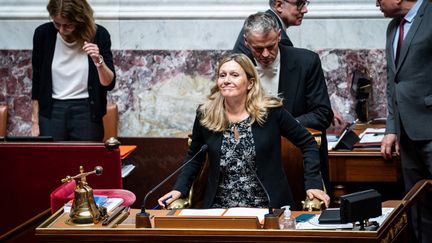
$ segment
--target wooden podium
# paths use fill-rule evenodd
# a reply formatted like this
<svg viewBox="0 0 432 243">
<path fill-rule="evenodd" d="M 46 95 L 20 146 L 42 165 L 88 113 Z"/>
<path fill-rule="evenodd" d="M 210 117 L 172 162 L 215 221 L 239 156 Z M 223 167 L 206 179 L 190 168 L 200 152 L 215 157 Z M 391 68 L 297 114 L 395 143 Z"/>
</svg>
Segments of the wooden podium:
<svg viewBox="0 0 432 243">
<path fill-rule="evenodd" d="M 261 225 L 256 217 L 240 216 L 233 217 L 215 216 L 181 216 L 183 217 L 175 216 L 160 216 L 154 218 L 154 228 L 185 228 L 185 226 L 190 229 L 260 229 Z"/>
<path fill-rule="evenodd" d="M 64 223 L 69 217 L 60 210 L 55 214 L 43 223 L 36 230 L 36 235 L 40 242 L 73 242 L 85 240 L 87 242 L 115 242 L 124 241 L 147 242 L 288 242 L 377 242 L 406 242 L 407 218 L 406 209 L 400 201 L 390 201 L 383 204 L 384 207 L 394 207 L 395 209 L 388 217 L 377 231 L 332 230 L 280 230 L 222 228 L 216 224 L 211 228 L 193 228 L 189 220 L 183 224 L 183 228 L 154 228 L 154 218 L 166 216 L 169 211 L 163 210 L 148 210 L 152 217 L 152 222 L 153 228 L 135 228 L 135 214 L 140 211 L 137 209 L 132 209 L 129 217 L 115 228 L 110 228 L 104 227 L 99 224 L 90 226 L 71 226 Z M 233 224 L 239 224 L 238 220 L 242 219 L 233 219 Z M 292 213 L 295 216 L 303 212 L 296 211 Z M 202 222 L 205 219 L 199 219 L 198 222 Z"/>
</svg>

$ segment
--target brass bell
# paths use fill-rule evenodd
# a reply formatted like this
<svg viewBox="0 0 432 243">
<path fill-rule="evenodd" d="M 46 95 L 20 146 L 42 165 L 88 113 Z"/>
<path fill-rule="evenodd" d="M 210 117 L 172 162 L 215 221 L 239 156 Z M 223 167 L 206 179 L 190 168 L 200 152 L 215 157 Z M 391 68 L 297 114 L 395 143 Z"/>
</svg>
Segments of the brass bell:
<svg viewBox="0 0 432 243">
<path fill-rule="evenodd" d="M 301 201 L 302 205 L 303 211 L 310 211 L 308 212 L 317 211 L 321 211 L 322 207 L 324 203 L 324 202 L 316 198 L 312 199 L 312 200 L 307 197 L 306 198 L 304 201 Z"/>
<path fill-rule="evenodd" d="M 94 173 L 101 174 L 103 169 L 99 166 L 96 166 L 94 171 L 88 172 L 84 172 L 83 166 L 80 166 L 80 174 L 73 177 L 68 176 L 61 182 L 67 182 L 76 179 L 77 185 L 74 192 L 74 197 L 70 213 L 70 218 L 66 223 L 74 225 L 93 224 L 97 224 L 102 218 L 106 216 L 106 211 L 98 207 L 94 201 L 94 197 L 92 188 L 88 184 L 86 180 L 86 176 Z"/>
</svg>

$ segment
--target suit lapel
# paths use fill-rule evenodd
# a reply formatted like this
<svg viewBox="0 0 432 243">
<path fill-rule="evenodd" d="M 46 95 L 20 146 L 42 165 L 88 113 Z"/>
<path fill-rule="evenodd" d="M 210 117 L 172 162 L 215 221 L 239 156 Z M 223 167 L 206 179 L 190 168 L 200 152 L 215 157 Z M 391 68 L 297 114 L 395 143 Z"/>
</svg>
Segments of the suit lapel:
<svg viewBox="0 0 432 243">
<path fill-rule="evenodd" d="M 423 19 L 424 12 L 426 8 L 428 1 L 424 1 L 418 12 L 415 17 L 409 31 L 406 36 L 402 44 L 401 50 L 400 51 L 400 55 L 398 65 L 396 70 L 400 70 L 399 69 L 405 58 L 412 41 L 416 34 L 421 23 Z"/>
<path fill-rule="evenodd" d="M 395 72 L 396 69 L 394 59 L 395 59 L 394 54 L 393 42 L 395 35 L 397 27 L 396 22 L 398 21 L 395 19 L 393 19 L 389 28 L 390 32 L 388 33 L 386 47 L 387 53 L 386 55 L 390 58 L 387 58 L 387 62 L 390 64 L 388 66 Z"/>
<path fill-rule="evenodd" d="M 280 63 L 280 67 L 279 84 L 278 91 L 283 99 L 284 107 L 290 112 L 294 111 L 294 102 L 298 88 L 298 83 L 304 81 L 295 81 L 295 79 L 300 77 L 300 74 L 298 72 L 299 69 L 294 69 L 295 65 L 295 61 L 292 61 L 296 58 L 294 54 L 288 50 L 293 47 L 286 47 L 279 45 L 279 49 L 281 57 Z M 301 65 L 301 63 L 297 63 L 297 65 Z"/>
</svg>

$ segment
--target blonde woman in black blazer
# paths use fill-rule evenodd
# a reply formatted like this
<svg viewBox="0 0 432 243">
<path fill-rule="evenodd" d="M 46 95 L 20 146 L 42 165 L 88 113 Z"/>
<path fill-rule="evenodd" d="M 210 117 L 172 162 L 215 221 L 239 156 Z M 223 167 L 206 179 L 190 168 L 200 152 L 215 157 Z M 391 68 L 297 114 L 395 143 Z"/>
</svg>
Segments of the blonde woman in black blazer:
<svg viewBox="0 0 432 243">
<path fill-rule="evenodd" d="M 317 145 L 312 135 L 283 108 L 281 99 L 275 97 L 267 96 L 262 88 L 256 69 L 250 59 L 243 54 L 231 54 L 221 60 L 218 69 L 218 79 L 207 100 L 203 105 L 199 106 L 193 128 L 192 142 L 186 157 L 185 161 L 191 159 L 205 143 L 208 147 L 207 154 L 210 164 L 209 173 L 204 196 L 204 207 L 268 207 L 280 207 L 286 205 L 295 206 L 281 160 L 281 147 L 280 140 L 281 136 L 286 137 L 303 151 L 305 168 L 304 173 L 306 191 L 309 198 L 315 197 L 324 201 L 328 207 L 329 197 L 322 189 L 322 179 L 319 171 L 320 165 Z M 162 197 L 157 201 L 163 206 L 187 194 L 194 179 L 198 174 L 207 155 L 202 152 L 180 172 L 173 190 Z M 260 186 L 251 168 L 255 171 L 262 182 L 265 190 Z M 270 202 L 268 202 L 265 191 L 269 194 Z"/>
</svg>

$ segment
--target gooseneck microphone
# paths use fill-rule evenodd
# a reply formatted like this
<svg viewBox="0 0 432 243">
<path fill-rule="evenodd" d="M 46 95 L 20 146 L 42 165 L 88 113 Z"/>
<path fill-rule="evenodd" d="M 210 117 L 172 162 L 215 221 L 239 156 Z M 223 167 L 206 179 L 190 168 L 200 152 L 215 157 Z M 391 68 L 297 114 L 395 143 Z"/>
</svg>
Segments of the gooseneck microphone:
<svg viewBox="0 0 432 243">
<path fill-rule="evenodd" d="M 257 180 L 260 185 L 264 191 L 267 197 L 268 201 L 269 214 L 273 214 L 273 209 L 270 198 L 268 191 L 267 191 L 262 182 L 258 176 L 256 172 L 253 168 L 249 161 L 246 161 L 246 163 L 250 170 L 253 172 L 254 176 Z"/>
<path fill-rule="evenodd" d="M 208 146 L 209 145 L 205 144 L 201 146 L 200 150 L 193 155 L 193 156 L 177 169 L 167 177 L 161 182 L 150 190 L 145 196 L 141 207 L 141 212 L 136 214 L 136 228 L 151 228 L 150 217 L 149 219 L 150 214 L 145 211 L 145 207 L 148 196 L 150 195 L 167 181 L 170 179 L 178 172 L 192 161 L 196 156 L 202 152 L 204 152 L 207 150 Z"/>
<path fill-rule="evenodd" d="M 249 168 L 253 173 L 258 182 L 263 189 L 267 197 L 268 201 L 268 205 L 269 213 L 264 215 L 264 224 L 263 228 L 266 229 L 279 229 L 279 215 L 275 214 L 273 211 L 272 203 L 270 197 L 270 196 L 267 190 L 258 176 L 258 175 L 251 164 L 247 160 L 246 163 Z"/>
</svg>

